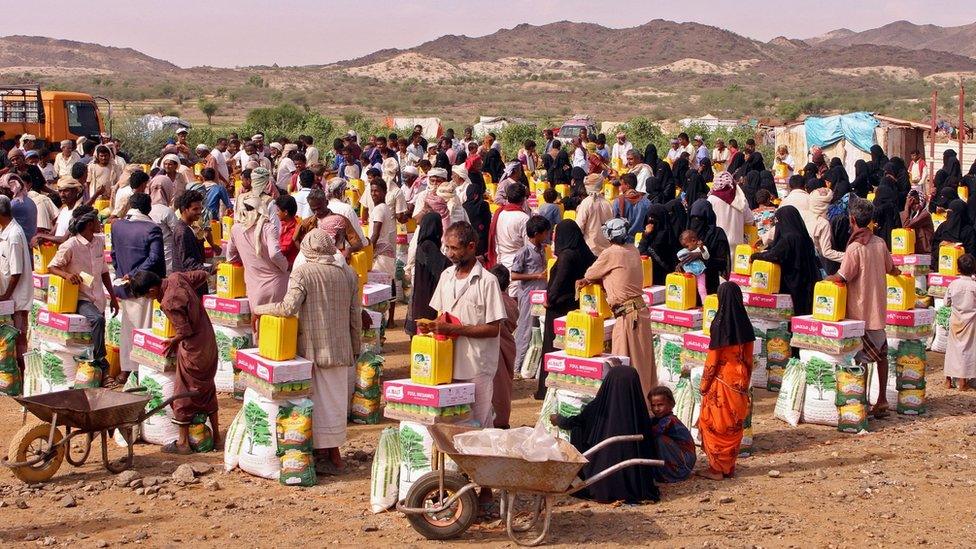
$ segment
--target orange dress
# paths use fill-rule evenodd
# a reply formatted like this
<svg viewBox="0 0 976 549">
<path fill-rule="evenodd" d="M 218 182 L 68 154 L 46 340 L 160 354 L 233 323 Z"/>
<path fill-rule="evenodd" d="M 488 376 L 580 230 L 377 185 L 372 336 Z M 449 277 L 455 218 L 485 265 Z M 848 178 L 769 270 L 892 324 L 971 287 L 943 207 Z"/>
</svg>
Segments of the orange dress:
<svg viewBox="0 0 976 549">
<path fill-rule="evenodd" d="M 708 458 L 711 469 L 728 476 L 734 474 L 735 464 L 743 434 L 743 423 L 748 414 L 750 401 L 749 390 L 753 365 L 753 342 L 708 351 L 701 382 L 702 394 L 701 408 L 698 427 L 702 441 L 702 448 Z"/>
</svg>

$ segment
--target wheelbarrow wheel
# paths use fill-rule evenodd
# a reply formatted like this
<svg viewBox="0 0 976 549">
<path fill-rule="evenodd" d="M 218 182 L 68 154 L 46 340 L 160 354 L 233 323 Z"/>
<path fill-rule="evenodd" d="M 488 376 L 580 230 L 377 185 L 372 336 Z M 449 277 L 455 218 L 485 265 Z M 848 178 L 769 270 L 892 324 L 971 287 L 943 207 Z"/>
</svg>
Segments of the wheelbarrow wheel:
<svg viewBox="0 0 976 549">
<path fill-rule="evenodd" d="M 456 538 L 465 532 L 474 522 L 477 516 L 478 500 L 475 490 L 468 490 L 459 497 L 451 507 L 439 513 L 430 513 L 408 514 L 407 517 L 413 529 L 429 540 L 444 540 Z M 433 471 L 422 476 L 413 485 L 407 493 L 406 506 L 412 508 L 432 508 L 458 492 L 469 483 L 461 474 L 450 472 L 444 472 L 444 493 L 440 494 L 439 471 Z"/>
<path fill-rule="evenodd" d="M 48 443 L 51 427 L 50 423 L 27 423 L 14 436 L 9 445 L 7 458 L 9 462 L 23 462 L 32 460 L 50 451 L 50 455 L 45 459 L 35 464 L 12 467 L 12 472 L 17 478 L 26 483 L 35 483 L 44 482 L 52 478 L 59 468 L 65 456 L 65 446 L 58 444 L 62 441 L 63 436 L 60 430 L 55 430 L 53 440 L 54 448 L 52 452 Z"/>
</svg>

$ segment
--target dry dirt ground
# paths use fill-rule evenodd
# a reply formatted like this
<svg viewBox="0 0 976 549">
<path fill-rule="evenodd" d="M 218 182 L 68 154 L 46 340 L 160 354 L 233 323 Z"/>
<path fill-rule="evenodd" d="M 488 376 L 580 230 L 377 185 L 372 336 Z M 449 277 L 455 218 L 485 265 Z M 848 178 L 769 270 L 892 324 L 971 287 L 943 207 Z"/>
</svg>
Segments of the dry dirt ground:
<svg viewBox="0 0 976 549">
<path fill-rule="evenodd" d="M 755 455 L 739 461 L 737 479 L 716 483 L 698 479 L 662 488 L 662 502 L 650 506 L 604 506 L 568 499 L 554 514 L 549 542 L 553 545 L 603 544 L 672 547 L 886 547 L 927 544 L 934 546 L 972 546 L 975 496 L 971 457 L 976 461 L 976 395 L 946 390 L 940 381 L 942 355 L 932 355 L 929 365 L 929 414 L 920 418 L 897 417 L 871 422 L 872 433 L 853 437 L 823 426 L 801 425 L 795 429 L 771 417 L 775 394 L 756 390 Z M 370 460 L 373 446 L 383 425 L 351 427 L 345 451 L 351 471 L 341 477 L 319 477 L 319 484 L 311 489 L 290 488 L 237 471 L 224 474 L 221 453 L 183 457 L 164 456 L 156 446 L 138 445 L 135 469 L 149 488 L 115 486 L 115 477 L 93 463 L 76 470 L 65 462 L 57 475 L 42 488 L 32 489 L 0 470 L 0 545 L 7 547 L 47 546 L 112 547 L 128 544 L 163 547 L 245 544 L 250 547 L 342 546 L 416 546 L 433 545 L 415 533 L 396 511 L 374 515 L 367 510 Z M 405 377 L 407 341 L 398 328 L 389 333 L 385 379 Z M 456 544 L 463 547 L 485 544 L 513 546 L 498 523 L 474 525 Z M 531 398 L 531 382 L 517 382 L 513 425 L 534 423 L 540 404 Z M 0 447 L 4 447 L 22 420 L 13 400 L 0 399 Z M 180 463 L 212 464 L 215 471 L 201 475 L 194 484 L 180 486 L 170 478 Z M 226 427 L 240 403 L 221 397 L 221 423 Z"/>
</svg>

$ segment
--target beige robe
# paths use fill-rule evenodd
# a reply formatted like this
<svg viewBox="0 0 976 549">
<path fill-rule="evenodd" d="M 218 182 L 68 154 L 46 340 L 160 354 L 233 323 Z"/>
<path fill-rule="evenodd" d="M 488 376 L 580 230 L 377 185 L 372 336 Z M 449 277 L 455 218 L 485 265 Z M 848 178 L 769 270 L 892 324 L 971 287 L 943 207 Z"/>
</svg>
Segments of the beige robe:
<svg viewBox="0 0 976 549">
<path fill-rule="evenodd" d="M 585 278 L 592 281 L 600 281 L 604 287 L 608 303 L 612 308 L 630 299 L 642 296 L 642 288 L 643 276 L 640 255 L 633 243 L 624 245 L 612 245 L 603 251 L 586 272 Z M 612 332 L 611 351 L 612 355 L 629 357 L 632 365 L 639 373 L 643 393 L 646 397 L 650 390 L 657 385 L 656 369 L 653 355 L 652 336 L 650 325 L 650 316 L 647 309 L 631 312 L 617 319 Z"/>
<path fill-rule="evenodd" d="M 976 378 L 976 280 L 970 277 L 961 277 L 949 284 L 946 294 L 946 304 L 951 306 L 948 341 L 944 364 L 944 376 L 953 378 L 972 379 Z"/>
</svg>

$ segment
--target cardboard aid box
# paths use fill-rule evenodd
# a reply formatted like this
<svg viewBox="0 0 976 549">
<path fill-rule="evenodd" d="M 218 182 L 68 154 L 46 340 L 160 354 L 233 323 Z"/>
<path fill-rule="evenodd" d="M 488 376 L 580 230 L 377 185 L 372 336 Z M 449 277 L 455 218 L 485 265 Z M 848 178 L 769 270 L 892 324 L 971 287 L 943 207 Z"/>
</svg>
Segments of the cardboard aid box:
<svg viewBox="0 0 976 549">
<path fill-rule="evenodd" d="M 46 303 L 49 283 L 50 275 L 46 274 L 40 274 L 34 273 L 32 277 L 34 295 L 34 299 Z"/>
<path fill-rule="evenodd" d="M 916 327 L 931 324 L 935 321 L 936 311 L 934 308 L 925 308 L 923 309 L 918 308 L 901 311 L 889 310 L 886 313 L 886 324 L 897 326 Z"/>
<path fill-rule="evenodd" d="M 390 284 L 380 284 L 366 283 L 363 287 L 362 295 L 363 299 L 363 306 L 369 306 L 376 305 L 380 303 L 388 301 L 392 299 L 392 288 Z"/>
<path fill-rule="evenodd" d="M 742 288 L 749 288 L 751 283 L 751 276 L 739 273 L 731 273 L 729 279 L 732 282 Z"/>
<path fill-rule="evenodd" d="M 383 394 L 386 405 L 383 416 L 393 419 L 415 421 L 426 424 L 441 423 L 454 423 L 470 419 L 470 406 L 475 401 L 475 389 L 473 383 L 454 383 L 432 386 L 417 384 L 408 379 L 385 381 L 383 387 Z M 443 413 L 451 408 L 450 413 Z"/>
<path fill-rule="evenodd" d="M 139 364 L 144 365 L 154 370 L 162 372 L 174 371 L 176 367 L 175 353 L 167 356 L 164 343 L 167 339 L 154 333 L 149 329 L 135 329 L 133 333 L 133 341 L 130 359 Z"/>
<path fill-rule="evenodd" d="M 229 327 L 251 326 L 251 315 L 249 309 L 249 301 L 245 298 L 222 298 L 212 294 L 210 295 L 205 295 L 203 299 L 203 305 L 213 324 Z"/>
<path fill-rule="evenodd" d="M 58 313 L 52 312 L 43 307 L 38 310 L 34 334 L 44 340 L 65 345 L 91 345 L 91 326 L 84 316 L 76 314 Z"/>
<path fill-rule="evenodd" d="M 547 387 L 556 387 L 589 394 L 595 394 L 611 368 L 618 365 L 630 365 L 630 358 L 625 356 L 616 356 L 605 354 L 594 357 L 587 358 L 571 356 L 564 352 L 555 352 L 544 355 L 543 365 L 548 374 L 546 381 Z"/>
<path fill-rule="evenodd" d="M 958 277 L 957 276 L 953 276 L 934 273 L 929 273 L 927 279 L 929 290 L 929 295 L 936 297 L 944 297 L 947 286 Z"/>
<path fill-rule="evenodd" d="M 682 353 L 682 361 L 689 359 L 697 365 L 704 364 L 705 359 L 709 350 L 710 336 L 705 334 L 704 331 L 685 332 L 682 336 L 682 345 L 685 352 Z M 761 353 L 762 347 L 762 339 L 757 337 L 753 350 L 753 355 L 758 357 Z"/>
<path fill-rule="evenodd" d="M 533 290 L 529 292 L 529 298 L 531 306 L 531 315 L 540 317 L 545 314 L 545 306 L 547 303 L 547 290 Z"/>
<path fill-rule="evenodd" d="M 670 309 L 662 305 L 650 306 L 650 315 L 652 323 L 658 323 L 676 326 L 696 330 L 701 328 L 703 319 L 703 313 L 702 309 L 680 310 Z"/>
<path fill-rule="evenodd" d="M 241 371 L 242 377 L 246 386 L 253 389 L 267 398 L 274 399 L 307 396 L 311 394 L 311 361 L 298 357 L 285 361 L 275 361 L 261 357 L 257 348 L 238 350 L 236 366 Z"/>
<path fill-rule="evenodd" d="M 666 286 L 660 285 L 658 286 L 652 286 L 644 288 L 642 291 L 644 301 L 647 306 L 659 305 L 665 303 Z"/>
<path fill-rule="evenodd" d="M 829 339 L 839 339 L 858 338 L 863 336 L 865 332 L 865 325 L 864 321 L 856 320 L 843 320 L 835 322 L 825 321 L 815 319 L 810 315 L 793 317 L 791 324 L 791 331 L 796 334 L 800 334 L 821 337 Z"/>
</svg>

